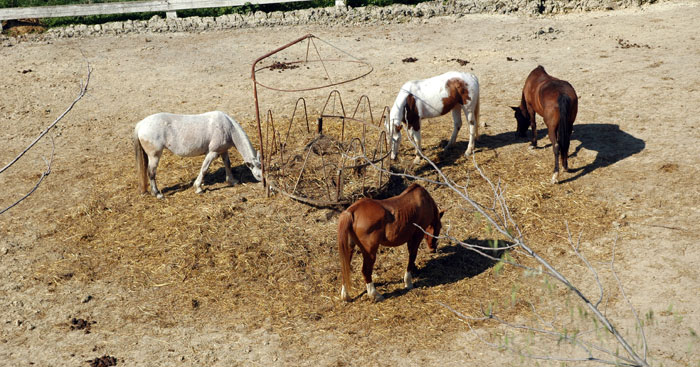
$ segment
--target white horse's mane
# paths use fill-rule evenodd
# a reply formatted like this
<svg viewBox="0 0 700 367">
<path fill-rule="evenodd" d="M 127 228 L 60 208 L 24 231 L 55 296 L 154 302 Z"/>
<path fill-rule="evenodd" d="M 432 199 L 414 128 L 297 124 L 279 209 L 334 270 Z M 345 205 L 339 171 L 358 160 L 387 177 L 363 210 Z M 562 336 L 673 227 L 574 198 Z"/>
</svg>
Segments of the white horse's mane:
<svg viewBox="0 0 700 367">
<path fill-rule="evenodd" d="M 246 133 L 238 122 L 229 116 L 224 114 L 231 124 L 233 128 L 232 138 L 236 148 L 244 159 L 245 162 L 251 163 L 256 160 L 257 156 L 257 152 L 250 141 Z"/>
</svg>

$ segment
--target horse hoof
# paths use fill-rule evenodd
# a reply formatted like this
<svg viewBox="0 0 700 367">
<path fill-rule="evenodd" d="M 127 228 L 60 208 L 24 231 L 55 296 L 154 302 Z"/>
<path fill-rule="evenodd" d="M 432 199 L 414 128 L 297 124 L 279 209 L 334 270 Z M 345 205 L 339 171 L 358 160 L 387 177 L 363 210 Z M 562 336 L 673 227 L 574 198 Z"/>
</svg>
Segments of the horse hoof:
<svg viewBox="0 0 700 367">
<path fill-rule="evenodd" d="M 198 194 L 202 194 L 204 191 L 201 187 L 197 187 L 195 190 L 195 193 Z"/>
<path fill-rule="evenodd" d="M 351 299 L 349 295 L 344 286 L 342 287 L 341 288 L 341 297 L 340 295 L 341 300 L 346 301 L 344 302 L 349 302 Z"/>
<path fill-rule="evenodd" d="M 373 303 L 374 302 L 380 302 L 384 300 L 384 298 L 381 294 L 377 293 L 372 298 Z"/>
<path fill-rule="evenodd" d="M 421 158 L 420 157 L 416 157 L 415 159 L 414 157 L 413 164 L 416 165 L 420 164 L 421 160 Z"/>
<path fill-rule="evenodd" d="M 156 198 L 159 199 L 163 199 L 164 197 L 165 196 L 161 193 L 157 193 L 159 194 L 156 194 Z"/>
<path fill-rule="evenodd" d="M 551 179 L 551 183 L 553 184 L 557 184 L 558 182 L 558 174 L 555 173 L 552 177 Z"/>
</svg>

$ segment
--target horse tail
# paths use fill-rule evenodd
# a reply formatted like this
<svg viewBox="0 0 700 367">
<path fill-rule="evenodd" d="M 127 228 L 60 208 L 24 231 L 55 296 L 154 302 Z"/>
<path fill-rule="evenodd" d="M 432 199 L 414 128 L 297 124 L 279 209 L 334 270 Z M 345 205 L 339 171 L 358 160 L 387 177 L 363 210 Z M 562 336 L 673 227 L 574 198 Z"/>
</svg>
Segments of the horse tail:
<svg viewBox="0 0 700 367">
<path fill-rule="evenodd" d="M 353 249 L 353 232 L 352 234 L 353 217 L 352 213 L 345 211 L 339 216 L 338 229 L 338 247 L 341 265 L 342 283 L 348 293 L 351 287 L 350 276 L 350 262 Z"/>
<path fill-rule="evenodd" d="M 147 173 L 148 157 L 145 152 L 142 146 L 138 136 L 138 131 L 135 127 L 133 135 L 133 140 L 136 162 L 136 171 L 137 175 L 138 187 L 140 193 L 145 193 L 147 189 L 148 179 Z"/>
<path fill-rule="evenodd" d="M 571 98 L 566 94 L 561 93 L 558 98 L 559 112 L 559 121 L 557 135 L 557 141 L 562 157 L 567 157 L 570 143 L 571 129 L 568 119 L 569 113 L 571 109 Z"/>
</svg>

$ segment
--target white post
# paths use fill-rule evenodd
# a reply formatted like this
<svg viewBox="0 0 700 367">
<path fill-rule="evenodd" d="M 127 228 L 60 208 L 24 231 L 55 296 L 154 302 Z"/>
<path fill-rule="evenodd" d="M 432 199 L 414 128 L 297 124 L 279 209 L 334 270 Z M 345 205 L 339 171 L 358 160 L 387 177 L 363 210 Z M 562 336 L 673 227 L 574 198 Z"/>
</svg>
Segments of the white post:
<svg viewBox="0 0 700 367">
<path fill-rule="evenodd" d="M 346 1 L 344 0 L 335 0 L 335 6 L 338 7 L 346 7 Z"/>
<path fill-rule="evenodd" d="M 170 11 L 166 12 L 166 19 L 177 19 L 177 12 L 175 11 Z"/>
</svg>

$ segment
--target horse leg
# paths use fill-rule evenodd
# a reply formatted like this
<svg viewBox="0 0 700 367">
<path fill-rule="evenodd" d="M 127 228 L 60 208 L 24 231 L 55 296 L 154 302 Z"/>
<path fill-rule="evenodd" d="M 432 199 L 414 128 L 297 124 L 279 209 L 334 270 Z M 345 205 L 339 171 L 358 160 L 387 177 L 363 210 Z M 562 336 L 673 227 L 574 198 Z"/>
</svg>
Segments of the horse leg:
<svg viewBox="0 0 700 367">
<path fill-rule="evenodd" d="M 421 146 L 421 135 L 420 130 L 417 130 L 409 129 L 409 133 L 412 137 L 416 146 L 416 156 L 413 161 L 413 164 L 419 164 L 421 161 L 421 155 L 422 151 Z"/>
<path fill-rule="evenodd" d="M 548 136 L 551 142 L 554 155 L 554 168 L 553 175 L 551 179 L 551 183 L 554 184 L 558 183 L 559 169 L 559 162 L 560 148 L 556 136 L 556 127 L 554 128 L 548 128 Z M 550 126 L 549 124 L 546 125 Z"/>
<path fill-rule="evenodd" d="M 348 238 L 348 248 L 349 250 L 347 254 L 347 258 L 340 260 L 347 263 L 348 268 L 352 267 L 351 266 L 352 258 L 355 252 L 354 247 L 355 247 L 355 243 L 349 235 Z M 349 295 L 344 281 L 341 288 L 341 299 L 345 301 L 350 301 L 351 299 Z M 348 271 L 348 277 L 350 275 Z"/>
<path fill-rule="evenodd" d="M 163 195 L 158 188 L 156 182 L 156 172 L 159 161 L 161 154 L 160 152 L 156 152 L 152 155 L 148 154 L 148 167 L 147 172 L 150 183 L 150 190 L 152 195 L 157 197 L 158 199 L 162 199 Z"/>
<path fill-rule="evenodd" d="M 413 274 L 417 274 L 417 268 L 415 264 L 416 257 L 421 239 L 419 236 L 417 240 L 413 239 L 409 240 L 407 245 L 408 247 L 409 257 L 407 269 L 404 276 L 404 283 L 406 289 L 413 289 Z"/>
<path fill-rule="evenodd" d="M 211 163 L 219 154 L 213 151 L 206 155 L 199 174 L 197 178 L 194 183 L 195 192 L 199 194 L 203 192 L 203 190 L 201 187 L 204 175 L 208 169 Z"/>
<path fill-rule="evenodd" d="M 466 117 L 469 124 L 469 142 L 467 150 L 465 152 L 465 156 L 467 156 L 473 152 L 475 146 L 475 142 L 479 137 L 478 128 L 478 124 L 475 111 L 462 106 Z"/>
<path fill-rule="evenodd" d="M 239 182 L 234 178 L 232 174 L 230 160 L 229 155 L 227 151 L 226 151 L 221 154 L 221 156 L 223 161 L 226 174 L 226 182 L 232 186 L 234 185 Z"/>
<path fill-rule="evenodd" d="M 453 131 L 450 139 L 448 143 L 445 148 L 446 149 L 451 147 L 455 142 L 462 125 L 461 110 L 459 106 L 455 106 L 452 110 L 453 126 Z"/>
<path fill-rule="evenodd" d="M 383 296 L 376 291 L 374 284 L 372 281 L 372 273 L 374 264 L 376 260 L 376 250 L 372 252 L 363 251 L 363 265 L 362 272 L 366 283 L 367 293 L 368 297 L 372 300 L 376 302 L 382 301 L 384 299 Z"/>
<path fill-rule="evenodd" d="M 532 134 L 531 145 L 532 149 L 537 147 L 537 137 L 536 118 L 536 114 L 533 108 L 528 105 L 527 110 L 530 120 L 530 126 L 532 130 Z"/>
</svg>

